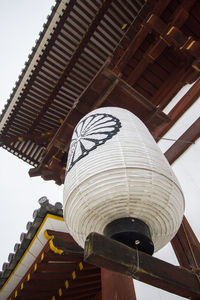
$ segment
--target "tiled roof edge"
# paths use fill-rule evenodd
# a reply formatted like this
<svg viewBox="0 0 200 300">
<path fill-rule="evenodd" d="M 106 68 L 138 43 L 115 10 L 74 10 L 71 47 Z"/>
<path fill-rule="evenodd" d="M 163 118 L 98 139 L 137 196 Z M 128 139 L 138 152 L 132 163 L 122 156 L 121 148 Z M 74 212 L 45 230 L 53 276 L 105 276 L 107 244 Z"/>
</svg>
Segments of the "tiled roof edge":
<svg viewBox="0 0 200 300">
<path fill-rule="evenodd" d="M 26 226 L 27 232 L 28 233 L 22 233 L 20 237 L 20 242 L 22 243 L 16 243 L 14 247 L 14 253 L 10 253 L 8 256 L 8 262 L 5 262 L 2 267 L 2 271 L 0 271 L 0 289 L 1 289 L 17 265 L 20 260 L 33 239 L 38 230 L 47 214 L 51 214 L 59 217 L 63 217 L 63 213 L 62 204 L 59 202 L 55 203 L 55 205 L 50 204 L 48 199 L 44 196 L 45 197 L 41 197 L 38 201 L 40 205 L 40 208 L 34 211 L 33 214 L 33 222 L 28 222 Z"/>
<path fill-rule="evenodd" d="M 25 65 L 21 72 L 22 73 L 18 76 L 18 80 L 15 83 L 15 85 L 12 90 L 12 93 L 10 94 L 10 98 L 8 99 L 6 104 L 5 104 L 0 116 L 0 123 L 4 116 L 4 115 L 8 108 L 15 94 L 15 93 L 21 82 L 23 77 L 25 74 L 28 68 L 31 63 L 32 59 L 34 56 L 45 34 L 48 28 L 48 27 L 54 16 L 58 7 L 62 1 L 63 0 L 56 0 L 56 1 L 55 5 L 51 7 L 52 12 L 51 14 L 47 16 L 47 20 L 43 25 L 44 30 L 39 33 L 39 37 L 35 42 L 35 46 L 32 47 L 32 54 L 31 52 L 28 56 L 28 61 L 25 62 Z"/>
</svg>

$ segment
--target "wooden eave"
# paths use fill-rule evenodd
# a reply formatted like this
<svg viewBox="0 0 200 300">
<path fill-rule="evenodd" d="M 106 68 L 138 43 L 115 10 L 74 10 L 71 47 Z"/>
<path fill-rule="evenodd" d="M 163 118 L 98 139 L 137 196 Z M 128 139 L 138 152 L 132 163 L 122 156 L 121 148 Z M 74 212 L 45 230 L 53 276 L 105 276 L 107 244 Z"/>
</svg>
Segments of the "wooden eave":
<svg viewBox="0 0 200 300">
<path fill-rule="evenodd" d="M 47 234 L 49 235 L 50 239 L 37 257 L 32 265 L 24 276 L 24 277 L 18 285 L 9 296 L 8 299 L 14 299 L 16 298 L 20 300 L 27 299 L 65 299 L 68 297 L 73 300 L 78 299 L 90 299 L 90 297 L 94 297 L 101 289 L 101 274 L 100 269 L 92 265 L 83 262 L 83 250 L 78 246 L 70 235 L 66 233 L 47 230 Z"/>
<path fill-rule="evenodd" d="M 90 234 L 86 240 L 84 251 L 73 239 L 68 233 L 48 229 L 44 231 L 45 227 L 40 233 L 45 236 L 46 241 L 31 261 L 28 265 L 28 269 L 16 284 L 12 284 L 12 276 L 20 276 L 15 273 L 20 265 L 27 264 L 26 256 L 31 240 L 31 245 L 34 249 L 35 238 L 38 234 L 38 229 L 45 224 L 43 221 L 45 216 L 50 217 L 49 212 L 53 213 L 52 218 L 63 222 L 62 215 L 62 206 L 59 202 L 54 206 L 49 203 L 47 197 L 42 197 L 39 201 L 41 207 L 34 212 L 34 222 L 27 224 L 27 233 L 21 233 L 22 244 L 15 246 L 15 254 L 9 254 L 9 262 L 0 277 L 2 282 L 8 272 L 7 279 L 1 285 L 1 291 L 7 290 L 4 294 L 4 299 L 52 299 L 52 300 L 69 298 L 73 300 L 84 299 L 90 300 L 105 299 L 114 299 L 117 294 L 121 300 L 126 299 L 136 299 L 135 297 L 131 279 L 120 275 L 121 274 L 130 276 L 136 279 L 184 297 L 190 296 L 193 299 L 199 299 L 200 292 L 199 285 L 199 253 L 200 245 L 195 235 L 185 217 L 177 234 L 171 242 L 178 259 L 180 266 L 175 266 L 139 251 L 134 250 L 120 243 L 94 233 Z M 11 279 L 10 287 L 6 290 L 6 286 Z M 125 291 L 127 287 L 131 290 L 129 292 Z M 33 249 L 30 253 L 34 253 Z"/>
<path fill-rule="evenodd" d="M 29 250 L 33 243 L 35 238 L 37 239 L 40 232 L 42 230 L 43 226 L 47 219 L 51 218 L 53 220 L 63 222 L 63 215 L 62 204 L 58 202 L 54 205 L 51 205 L 46 197 L 39 198 L 40 208 L 33 211 L 33 221 L 31 222 L 29 221 L 26 226 L 27 232 L 25 233 L 21 233 L 20 238 L 20 243 L 16 243 L 14 247 L 14 253 L 9 253 L 8 258 L 8 262 L 5 262 L 2 267 L 2 271 L 0 271 L 0 296 L 4 285 L 4 288 L 8 282 L 10 277 L 12 276 L 16 269 L 18 269 L 20 263 L 23 258 Z M 56 226 L 58 225 L 58 229 L 60 223 L 58 222 Z M 21 273 L 18 277 L 20 278 Z M 42 243 L 41 246 L 42 248 Z M 11 284 L 12 285 L 13 281 Z"/>
<path fill-rule="evenodd" d="M 46 197 L 39 198 L 40 208 L 34 211 L 33 215 L 34 221 L 26 223 L 27 232 L 20 235 L 20 244 L 16 244 L 14 248 L 14 253 L 10 253 L 8 257 L 8 262 L 5 262 L 0 273 L 0 299 L 64 299 L 68 297 L 73 300 L 78 299 L 89 299 L 97 294 L 101 289 L 101 272 L 99 268 L 83 262 L 83 250 L 65 230 L 63 215 L 62 204 L 58 202 L 54 205 L 51 205 Z"/>
<path fill-rule="evenodd" d="M 40 160 L 43 148 L 34 141 L 25 139 L 22 146 L 17 142 L 5 143 L 3 138 L 16 138 L 20 137 L 22 141 L 24 135 L 45 134 L 56 130 L 62 121 L 73 106 L 76 99 L 88 84 L 104 62 L 108 56 L 112 54 L 113 46 L 116 47 L 124 33 L 119 25 L 119 21 L 123 25 L 124 20 L 115 14 L 115 8 L 112 7 L 113 1 L 108 1 L 100 3 L 96 1 L 87 2 L 87 6 L 83 3 L 77 3 L 73 0 L 62 11 L 58 13 L 57 23 L 48 38 L 45 49 L 41 52 L 35 65 L 29 73 L 29 77 L 20 91 L 17 99 L 11 99 L 8 108 L 2 117 L 1 126 L 1 140 L 4 148 L 31 164 L 37 166 Z M 129 14 L 125 22 L 130 22 L 130 14 L 133 19 L 136 17 L 137 13 L 132 5 L 129 5 Z M 15 105 L 8 115 L 9 108 L 14 101 Z M 141 1 L 138 10 L 142 7 L 145 1 Z M 101 50 L 101 43 L 106 45 Z M 37 154 L 30 155 L 33 151 Z M 34 151 L 36 147 L 38 147 L 38 151 Z"/>
<path fill-rule="evenodd" d="M 195 100 L 188 101 L 187 107 L 180 105 L 179 112 L 173 120 L 166 125 L 167 118 L 162 111 L 171 100 L 186 83 L 191 83 L 199 78 L 200 62 L 200 44 L 199 40 L 200 30 L 200 21 L 197 13 L 200 9 L 200 2 L 193 0 L 177 1 L 173 0 L 161 1 L 121 1 L 88 1 L 87 6 L 82 2 L 71 0 L 59 15 L 57 22 L 36 64 L 23 88 L 18 96 L 15 106 L 5 120 L 5 112 L 1 124 L 1 142 L 4 148 L 31 164 L 36 168 L 30 175 L 40 175 L 47 180 L 54 179 L 58 184 L 62 184 L 63 179 L 68 147 L 73 129 L 76 124 L 88 111 L 102 105 L 120 106 L 132 111 L 142 119 L 153 133 L 168 129 L 185 111 Z M 96 77 L 108 57 L 111 57 L 111 62 L 99 81 Z M 109 86 L 105 87 L 105 72 L 111 74 L 115 80 Z M 95 82 L 104 89 L 101 93 L 94 90 Z M 56 138 L 62 131 L 65 135 L 60 140 Z M 118 94 L 125 96 L 123 102 L 117 98 Z M 84 97 L 84 93 L 88 98 Z"/>
</svg>

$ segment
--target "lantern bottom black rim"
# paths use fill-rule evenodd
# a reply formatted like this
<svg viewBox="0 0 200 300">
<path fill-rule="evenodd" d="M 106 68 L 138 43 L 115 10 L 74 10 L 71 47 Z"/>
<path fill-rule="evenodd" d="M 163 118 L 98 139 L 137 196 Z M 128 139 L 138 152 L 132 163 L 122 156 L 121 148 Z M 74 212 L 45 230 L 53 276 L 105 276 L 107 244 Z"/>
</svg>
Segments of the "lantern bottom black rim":
<svg viewBox="0 0 200 300">
<path fill-rule="evenodd" d="M 154 246 L 151 237 L 150 231 L 148 226 L 142 221 L 136 218 L 132 217 L 128 217 L 124 218 L 120 218 L 113 221 L 108 224 L 107 225 L 104 230 L 104 235 L 115 240 L 124 244 L 132 248 L 137 249 L 146 253 L 150 255 L 152 255 L 154 251 Z"/>
</svg>

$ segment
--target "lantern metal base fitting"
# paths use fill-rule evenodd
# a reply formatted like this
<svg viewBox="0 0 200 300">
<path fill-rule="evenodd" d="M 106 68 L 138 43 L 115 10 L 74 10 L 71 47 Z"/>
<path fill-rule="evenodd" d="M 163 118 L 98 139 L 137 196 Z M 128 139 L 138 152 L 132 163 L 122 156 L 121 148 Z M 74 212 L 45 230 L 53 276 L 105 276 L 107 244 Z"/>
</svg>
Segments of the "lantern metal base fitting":
<svg viewBox="0 0 200 300">
<path fill-rule="evenodd" d="M 115 240 L 127 245 L 128 246 L 132 248 L 137 249 L 146 253 L 150 255 L 152 255 L 154 251 L 154 247 L 153 243 L 151 239 L 151 236 L 149 228 L 144 222 L 138 219 L 130 217 L 125 217 L 127 218 L 120 218 L 115 220 L 111 222 L 105 227 L 104 231 L 104 235 Z"/>
</svg>

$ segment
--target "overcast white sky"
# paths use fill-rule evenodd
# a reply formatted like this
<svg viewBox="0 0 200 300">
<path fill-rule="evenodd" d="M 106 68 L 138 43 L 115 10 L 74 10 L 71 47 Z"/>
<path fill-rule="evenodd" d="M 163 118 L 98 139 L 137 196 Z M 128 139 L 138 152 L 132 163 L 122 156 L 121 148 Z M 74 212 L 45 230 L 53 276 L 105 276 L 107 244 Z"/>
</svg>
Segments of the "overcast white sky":
<svg viewBox="0 0 200 300">
<path fill-rule="evenodd" d="M 0 270 L 2 265 L 7 259 L 9 253 L 13 251 L 15 243 L 19 241 L 21 232 L 26 232 L 26 226 L 27 222 L 32 220 L 32 214 L 35 209 L 39 207 L 37 202 L 40 197 L 46 195 L 50 200 L 52 204 L 58 201 L 62 202 L 62 188 L 51 182 L 46 182 L 39 177 L 33 178 L 29 178 L 28 171 L 31 166 L 4 150 L 0 148 L 0 163 L 1 167 L 0 178 L 1 178 L 0 185 L 1 196 L 0 201 Z M 35 41 L 38 37 L 47 16 L 51 11 L 51 7 L 55 4 L 55 0 L 0 0 L 0 34 L 1 38 L 0 57 L 0 112 L 7 101 L 7 100 L 20 74 L 25 62 L 31 52 L 31 48 L 35 45 Z"/>
<path fill-rule="evenodd" d="M 28 171 L 31 167 L 13 155 L 0 148 L 0 166 L 1 166 L 0 179 L 0 270 L 3 263 L 7 261 L 8 254 L 13 251 L 15 243 L 19 241 L 20 234 L 26 231 L 26 226 L 27 222 L 32 220 L 32 213 L 38 206 L 38 199 L 42 196 L 46 195 L 52 204 L 58 201 L 62 202 L 62 192 L 63 188 L 56 185 L 52 182 L 45 182 L 40 177 L 33 178 L 29 178 Z M 54 0 L 0 0 L 0 34 L 1 38 L 0 57 L 0 112 L 7 101 L 7 100 L 23 67 L 40 32 L 52 5 L 54 5 Z M 200 178 L 200 162 L 198 153 L 200 149 L 200 140 L 184 154 L 184 156 L 175 163 L 173 167 L 182 185 L 186 199 L 186 215 L 191 223 L 196 234 L 200 236 L 198 217 L 200 211 L 199 204 L 199 200 L 200 190 L 199 186 Z M 184 299 L 182 298 L 137 282 L 135 283 L 137 295 L 139 300 L 155 300 Z M 177 264 L 175 257 L 169 245 L 159 252 L 157 256 L 172 263 Z M 200 107 L 198 100 L 197 113 Z"/>
</svg>

